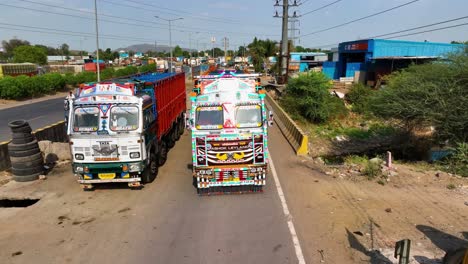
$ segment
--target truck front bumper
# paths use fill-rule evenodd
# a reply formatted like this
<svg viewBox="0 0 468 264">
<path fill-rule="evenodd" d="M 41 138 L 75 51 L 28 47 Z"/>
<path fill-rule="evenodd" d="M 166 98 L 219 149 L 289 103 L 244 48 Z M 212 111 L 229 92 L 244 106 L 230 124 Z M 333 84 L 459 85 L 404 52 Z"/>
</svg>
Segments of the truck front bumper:
<svg viewBox="0 0 468 264">
<path fill-rule="evenodd" d="M 81 184 L 85 184 L 102 183 L 106 183 L 125 182 L 140 182 L 141 180 L 140 176 L 135 178 L 117 179 L 94 179 L 88 180 L 80 179 L 77 181 Z"/>
</svg>

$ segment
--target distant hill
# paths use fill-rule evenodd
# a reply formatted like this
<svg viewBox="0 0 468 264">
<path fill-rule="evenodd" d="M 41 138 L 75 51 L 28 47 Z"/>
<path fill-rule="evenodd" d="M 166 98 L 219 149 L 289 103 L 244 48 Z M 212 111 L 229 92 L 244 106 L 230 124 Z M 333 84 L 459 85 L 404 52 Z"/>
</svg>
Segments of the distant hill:
<svg viewBox="0 0 468 264">
<path fill-rule="evenodd" d="M 157 44 L 156 49 L 154 44 L 136 44 L 123 48 L 115 49 L 118 51 L 123 50 L 127 51 L 132 50 L 132 51 L 145 53 L 149 51 L 164 52 L 168 52 L 170 51 L 169 46 L 165 45 L 158 45 Z M 190 50 L 186 48 L 182 48 L 183 50 L 190 51 Z M 195 49 L 191 49 L 191 51 L 196 51 Z M 174 48 L 176 45 L 173 46 L 173 47 Z"/>
</svg>

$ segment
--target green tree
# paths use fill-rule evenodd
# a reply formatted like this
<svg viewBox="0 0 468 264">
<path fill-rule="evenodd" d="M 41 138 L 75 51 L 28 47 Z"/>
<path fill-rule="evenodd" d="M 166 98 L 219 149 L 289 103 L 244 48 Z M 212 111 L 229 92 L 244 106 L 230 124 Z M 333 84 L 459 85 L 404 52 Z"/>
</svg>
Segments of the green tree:
<svg viewBox="0 0 468 264">
<path fill-rule="evenodd" d="M 173 50 L 173 55 L 174 57 L 178 57 L 183 55 L 183 51 L 181 47 L 177 45 Z"/>
<path fill-rule="evenodd" d="M 70 55 L 69 45 L 65 43 L 63 43 L 60 47 L 60 51 L 61 55 L 68 56 Z"/>
<path fill-rule="evenodd" d="M 376 116 L 387 119 L 393 119 L 401 121 L 402 126 L 408 130 L 418 127 L 434 126 L 435 130 L 435 139 L 440 142 L 447 140 L 454 142 L 466 142 L 468 138 L 468 92 L 468 83 L 467 79 L 468 73 L 468 50 L 463 52 L 449 55 L 447 60 L 421 65 L 413 65 L 403 71 L 394 73 L 388 77 L 388 84 L 386 88 L 381 90 L 372 97 L 369 102 L 369 108 Z"/>
<path fill-rule="evenodd" d="M 11 39 L 8 41 L 2 41 L 2 45 L 4 49 L 5 55 L 8 58 L 12 57 L 14 49 L 20 46 L 29 46 L 30 44 L 28 41 L 24 40 L 17 39 L 15 38 L 16 39 Z"/>
<path fill-rule="evenodd" d="M 320 123 L 336 118 L 347 115 L 347 111 L 341 99 L 331 95 L 329 91 L 332 85 L 327 77 L 323 73 L 309 72 L 307 74 L 302 74 L 295 78 L 291 78 L 286 88 L 286 93 L 281 102 L 285 109 L 295 117 L 302 117 L 311 122 Z"/>
<path fill-rule="evenodd" d="M 47 64 L 47 55 L 43 49 L 39 47 L 29 46 L 19 46 L 14 49 L 13 54 L 14 62 L 21 63 L 25 62 L 36 63 L 42 65 Z"/>
<path fill-rule="evenodd" d="M 243 57 L 241 56 L 247 55 L 247 48 L 243 46 L 239 46 L 239 47 L 236 53 L 236 56 Z"/>
</svg>

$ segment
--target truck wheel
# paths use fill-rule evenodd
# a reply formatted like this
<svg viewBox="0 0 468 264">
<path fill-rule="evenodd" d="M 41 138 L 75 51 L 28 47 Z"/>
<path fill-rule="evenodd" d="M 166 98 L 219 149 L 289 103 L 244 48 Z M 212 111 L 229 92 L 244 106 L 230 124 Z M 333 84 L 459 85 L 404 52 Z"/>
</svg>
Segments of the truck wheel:
<svg viewBox="0 0 468 264">
<path fill-rule="evenodd" d="M 158 160 L 159 166 L 160 166 L 164 165 L 167 160 L 168 150 L 168 149 L 167 145 L 165 141 L 162 141 L 161 144 L 158 155 Z"/>
<path fill-rule="evenodd" d="M 168 137 L 166 138 L 167 144 L 168 149 L 170 149 L 174 147 L 175 145 L 174 130 L 172 130 L 172 131 Z"/>
<path fill-rule="evenodd" d="M 183 118 L 181 118 L 179 122 L 179 134 L 181 137 L 184 133 L 185 127 L 185 123 L 183 122 L 185 122 Z"/>
<path fill-rule="evenodd" d="M 158 156 L 152 152 L 150 152 L 150 157 L 149 155 L 150 162 L 143 172 L 141 176 L 142 182 L 145 183 L 150 183 L 154 181 L 157 176 L 159 168 Z"/>
</svg>

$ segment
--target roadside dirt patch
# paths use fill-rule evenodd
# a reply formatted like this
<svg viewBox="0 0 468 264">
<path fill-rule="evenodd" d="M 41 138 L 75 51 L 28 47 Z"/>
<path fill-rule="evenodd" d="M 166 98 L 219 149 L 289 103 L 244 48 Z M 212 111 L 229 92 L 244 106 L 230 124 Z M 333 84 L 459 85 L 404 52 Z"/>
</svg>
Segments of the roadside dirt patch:
<svg viewBox="0 0 468 264">
<path fill-rule="evenodd" d="M 383 184 L 379 184 L 377 179 L 370 180 L 354 168 L 347 166 L 327 166 L 313 160 L 293 161 L 290 167 L 296 167 L 297 175 L 290 175 L 298 184 L 289 186 L 288 194 L 294 191 L 295 195 L 287 197 L 292 201 L 293 214 L 298 224 L 302 243 L 314 261 L 323 261 L 330 263 L 397 263 L 393 255 L 394 246 L 397 241 L 409 238 L 412 242 L 411 253 L 413 263 L 439 263 L 446 251 L 464 245 L 468 245 L 468 207 L 464 204 L 468 199 L 468 179 L 405 164 L 397 164 L 394 171 Z M 446 187 L 454 186 L 453 190 Z"/>
</svg>

